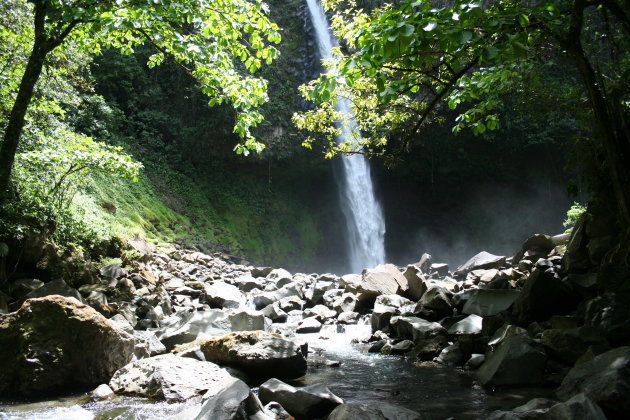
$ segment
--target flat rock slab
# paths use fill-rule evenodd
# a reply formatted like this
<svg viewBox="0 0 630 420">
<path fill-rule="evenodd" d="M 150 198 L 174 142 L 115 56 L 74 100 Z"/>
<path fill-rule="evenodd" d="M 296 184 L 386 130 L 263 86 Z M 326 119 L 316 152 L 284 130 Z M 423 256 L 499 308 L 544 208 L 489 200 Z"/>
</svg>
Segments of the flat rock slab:
<svg viewBox="0 0 630 420">
<path fill-rule="evenodd" d="M 234 379 L 226 370 L 213 363 L 200 361 L 190 358 L 167 354 L 154 357 L 133 361 L 116 372 L 109 383 L 110 388 L 116 393 L 152 398 L 164 399 L 169 402 L 183 401 L 210 392 L 217 393 L 231 384 Z"/>
<path fill-rule="evenodd" d="M 499 268 L 505 262 L 506 258 L 505 256 L 500 256 L 494 255 L 485 251 L 482 251 L 474 256 L 458 268 L 457 271 L 467 273 L 467 272 L 479 269 L 495 268 Z"/>
<path fill-rule="evenodd" d="M 471 292 L 469 298 L 465 304 L 462 311 L 465 314 L 473 314 L 484 317 L 485 316 L 493 316 L 509 308 L 520 295 L 520 291 L 516 290 L 484 289 L 479 289 Z"/>
<path fill-rule="evenodd" d="M 541 346 L 526 335 L 519 334 L 506 337 L 498 346 L 496 350 L 491 353 L 477 372 L 477 377 L 484 386 L 532 385 L 541 383 L 547 361 L 547 357 Z"/>
<path fill-rule="evenodd" d="M 117 327 L 95 310 L 73 298 L 52 295 L 46 297 L 27 300 L 18 311 L 0 317 L 0 394 L 4 397 L 12 396 L 31 397 L 62 393 L 71 390 L 88 390 L 109 380 L 113 373 L 132 359 L 134 348 L 134 337 Z"/>
<path fill-rule="evenodd" d="M 245 370 L 249 374 L 261 378 L 281 377 L 289 379 L 303 376 L 307 371 L 306 355 L 308 351 L 306 344 L 300 345 L 293 341 L 285 338 L 278 334 L 267 333 L 262 331 L 244 331 L 232 333 L 219 337 L 209 339 L 201 343 L 201 349 L 207 360 L 220 364 L 224 364 Z"/>
<path fill-rule="evenodd" d="M 275 401 L 281 404 L 290 414 L 299 418 L 317 418 L 325 416 L 331 412 L 334 408 L 343 403 L 343 400 L 335 395 L 325 386 L 321 384 L 316 384 L 300 388 L 296 388 L 277 379 L 272 378 L 261 385 L 259 389 L 259 395 L 262 402 L 266 403 L 271 401 Z"/>
</svg>

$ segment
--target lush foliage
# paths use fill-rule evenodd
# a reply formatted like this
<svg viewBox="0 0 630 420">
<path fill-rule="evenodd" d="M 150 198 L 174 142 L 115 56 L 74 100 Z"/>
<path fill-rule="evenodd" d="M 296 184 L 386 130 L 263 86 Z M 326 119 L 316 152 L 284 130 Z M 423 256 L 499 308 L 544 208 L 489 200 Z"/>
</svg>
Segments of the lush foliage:
<svg viewBox="0 0 630 420">
<path fill-rule="evenodd" d="M 587 210 L 585 206 L 579 203 L 574 202 L 567 212 L 567 216 L 563 223 L 564 227 L 567 228 L 567 232 L 570 232 L 581 215 Z"/>
<path fill-rule="evenodd" d="M 348 51 L 339 49 L 327 73 L 303 88 L 304 96 L 318 104 L 314 110 L 296 114 L 294 120 L 297 125 L 328 140 L 329 155 L 358 149 L 350 145 L 336 145 L 332 139 L 347 122 L 348 116 L 341 113 L 334 107 L 338 97 L 346 97 L 352 102 L 354 115 L 358 121 L 357 136 L 366 152 L 380 153 L 396 139 L 398 152 L 405 150 L 416 133 L 428 124 L 443 121 L 445 109 L 459 109 L 459 114 L 454 123 L 453 132 L 469 126 L 476 135 L 499 127 L 497 110 L 505 93 L 518 90 L 522 83 L 532 76 L 533 63 L 557 58 L 562 61 L 558 49 L 565 48 L 573 29 L 573 2 L 542 1 L 524 5 L 521 1 L 503 0 L 483 6 L 481 2 L 456 1 L 452 7 L 433 7 L 429 1 L 406 1 L 397 7 L 387 5 L 368 14 L 354 7 L 351 0 L 333 16 L 332 25 L 339 37 L 344 40 Z M 608 40 L 595 32 L 602 17 L 589 13 L 588 27 L 578 29 L 588 33 L 587 39 L 595 38 L 599 42 L 610 41 L 616 48 L 615 66 L 607 65 L 611 61 L 600 48 L 601 81 L 617 94 L 612 100 L 627 107 L 628 96 L 623 81 L 627 80 L 628 54 L 620 48 L 627 44 L 619 25 L 606 27 Z M 617 3 L 609 0 L 610 9 L 600 8 L 609 25 L 619 18 L 612 13 Z M 339 6 L 339 0 L 324 2 L 330 7 Z M 588 7 L 599 2 L 587 2 Z"/>
</svg>

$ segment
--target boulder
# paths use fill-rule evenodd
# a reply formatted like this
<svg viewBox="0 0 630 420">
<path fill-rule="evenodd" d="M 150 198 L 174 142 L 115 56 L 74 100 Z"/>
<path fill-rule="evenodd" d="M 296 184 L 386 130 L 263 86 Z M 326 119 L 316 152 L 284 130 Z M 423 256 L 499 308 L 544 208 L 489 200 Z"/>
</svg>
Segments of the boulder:
<svg viewBox="0 0 630 420">
<path fill-rule="evenodd" d="M 259 399 L 244 382 L 233 377 L 228 384 L 217 391 L 210 390 L 203 396 L 203 403 L 199 410 L 190 417 L 196 420 L 275 420 L 275 416 L 270 412 L 264 409 Z"/>
<path fill-rule="evenodd" d="M 606 293 L 588 301 L 584 304 L 585 310 L 585 324 L 599 328 L 605 331 L 608 340 L 612 345 L 617 346 L 630 342 L 630 293 Z"/>
<path fill-rule="evenodd" d="M 406 279 L 409 287 L 405 294 L 407 296 L 414 301 L 418 301 L 422 296 L 427 289 L 426 280 L 422 271 L 418 266 L 414 265 L 408 265 L 404 271 L 403 270 L 403 275 Z"/>
<path fill-rule="evenodd" d="M 568 372 L 557 391 L 559 398 L 566 399 L 580 393 L 585 393 L 602 407 L 608 416 L 612 418 L 622 418 L 630 412 L 630 366 L 630 346 L 624 346 L 602 353 L 591 360 L 575 366 Z"/>
<path fill-rule="evenodd" d="M 331 309 L 335 310 L 338 313 L 346 312 L 350 312 L 354 311 L 357 303 L 357 296 L 352 293 L 344 293 L 338 297 L 332 302 Z"/>
<path fill-rule="evenodd" d="M 552 315 L 569 313 L 577 307 L 578 297 L 573 291 L 569 283 L 561 280 L 557 274 L 550 269 L 543 271 L 539 268 L 535 268 L 530 275 L 524 285 L 520 295 L 513 303 L 513 313 L 521 323 L 529 323 L 535 321 L 542 321 L 547 319 Z"/>
<path fill-rule="evenodd" d="M 458 344 L 454 344 L 446 347 L 442 350 L 436 360 L 437 362 L 448 365 L 462 365 L 464 362 L 464 355 L 459 345 Z"/>
<path fill-rule="evenodd" d="M 606 344 L 605 334 L 601 329 L 589 326 L 569 329 L 547 329 L 542 332 L 541 343 L 544 345 L 549 356 L 567 365 L 572 366 L 587 350 L 592 345 L 601 345 Z"/>
<path fill-rule="evenodd" d="M 547 356 L 541 346 L 524 334 L 511 335 L 502 340 L 496 349 L 489 355 L 477 372 L 477 377 L 483 386 L 497 386 L 528 385 L 538 384 L 542 382 L 544 372 L 547 360 Z"/>
<path fill-rule="evenodd" d="M 130 363 L 117 371 L 110 380 L 109 385 L 115 393 L 158 399 L 164 399 L 169 402 L 184 401 L 203 394 L 210 390 L 217 392 L 230 384 L 233 378 L 227 371 L 212 363 L 199 361 L 191 358 L 177 356 L 170 354 L 166 354 L 149 358 L 137 360 Z"/>
<path fill-rule="evenodd" d="M 513 290 L 480 289 L 469 292 L 468 299 L 464 305 L 463 309 L 463 313 L 468 314 L 473 314 L 484 317 L 496 315 L 496 314 L 509 308 L 518 297 L 521 291 Z"/>
<path fill-rule="evenodd" d="M 582 420 L 586 419 L 591 420 L 606 420 L 606 417 L 600 407 L 587 396 L 584 394 L 579 394 L 564 402 L 560 403 L 550 400 L 539 398 L 530 401 L 524 405 L 517 407 L 511 411 L 496 411 L 490 414 L 487 420 Z"/>
<path fill-rule="evenodd" d="M 33 290 L 24 297 L 27 299 L 39 298 L 47 296 L 56 295 L 77 299 L 84 304 L 84 301 L 79 291 L 67 285 L 63 279 L 56 279 L 44 284 L 44 285 Z"/>
<path fill-rule="evenodd" d="M 111 264 L 101 268 L 100 271 L 101 276 L 108 278 L 114 279 L 118 279 L 122 277 L 127 275 L 127 272 L 123 268 L 116 264 Z"/>
<path fill-rule="evenodd" d="M 133 337 L 115 326 L 95 310 L 73 298 L 52 295 L 46 297 L 27 300 L 18 311 L 0 317 L 0 393 L 4 396 L 21 396 L 34 397 L 46 394 L 53 394 L 79 389 L 86 390 L 108 381 L 113 373 L 132 359 L 134 350 L 134 341 Z"/>
<path fill-rule="evenodd" d="M 365 271 L 360 281 L 353 286 L 347 285 L 346 290 L 355 293 L 361 293 L 360 300 L 367 302 L 370 301 L 370 302 L 374 301 L 377 296 L 383 294 L 397 294 L 400 289 L 400 286 L 396 278 L 388 271 L 374 269 L 370 269 Z"/>
<path fill-rule="evenodd" d="M 340 324 L 357 324 L 359 320 L 360 316 L 360 314 L 356 312 L 352 311 L 347 311 L 345 312 L 341 312 L 338 316 L 336 321 Z"/>
<path fill-rule="evenodd" d="M 479 269 L 500 268 L 506 262 L 506 257 L 494 255 L 489 253 L 485 251 L 482 251 L 474 256 L 466 262 L 457 268 L 457 272 L 464 273 Z"/>
<path fill-rule="evenodd" d="M 396 316 L 391 319 L 390 324 L 392 331 L 395 332 L 398 337 L 411 339 L 417 343 L 424 339 L 433 337 L 440 335 L 445 334 L 446 330 L 438 322 L 430 322 L 421 318 L 406 316 Z"/>
<path fill-rule="evenodd" d="M 312 333 L 319 332 L 322 327 L 322 323 L 317 320 L 316 317 L 309 317 L 301 320 L 298 324 L 296 329 L 296 333 Z"/>
<path fill-rule="evenodd" d="M 315 384 L 300 388 L 296 388 L 281 381 L 275 378 L 273 378 L 260 385 L 259 392 L 260 400 L 264 403 L 275 401 L 281 404 L 284 409 L 290 414 L 299 418 L 319 418 L 327 415 L 340 404 L 343 404 L 343 400 L 336 396 L 325 386 L 321 384 Z"/>
<path fill-rule="evenodd" d="M 440 278 L 445 277 L 448 275 L 449 271 L 449 265 L 445 263 L 434 263 L 430 265 L 429 272 L 432 276 L 430 276 L 434 278 L 436 277 Z"/>
<path fill-rule="evenodd" d="M 403 407 L 380 401 L 373 405 L 350 403 L 340 405 L 332 411 L 326 420 L 355 420 L 359 419 L 364 420 L 425 420 L 421 414 Z"/>
<path fill-rule="evenodd" d="M 264 315 L 259 312 L 244 310 L 229 311 L 216 309 L 206 311 L 186 312 L 178 312 L 165 319 L 160 322 L 160 327 L 155 332 L 160 341 L 166 346 L 167 350 L 171 350 L 177 345 L 194 341 L 201 338 L 223 335 L 228 332 L 236 331 L 265 330 Z"/>
<path fill-rule="evenodd" d="M 448 329 L 448 333 L 453 335 L 460 334 L 479 334 L 482 330 L 482 326 L 483 318 L 477 315 L 473 314 L 459 321 L 454 324 Z"/>
<path fill-rule="evenodd" d="M 220 364 L 224 364 L 243 369 L 254 376 L 262 378 L 278 377 L 290 379 L 303 376 L 307 368 L 306 358 L 307 352 L 307 345 L 298 345 L 293 341 L 285 338 L 278 334 L 273 334 L 260 331 L 245 331 L 232 333 L 219 337 L 209 339 L 201 343 L 201 349 L 207 360 Z"/>
<path fill-rule="evenodd" d="M 217 308 L 237 308 L 245 303 L 245 297 L 237 287 L 221 281 L 205 284 L 205 296 L 204 300 L 212 307 Z"/>
<path fill-rule="evenodd" d="M 445 289 L 436 285 L 431 285 L 422 296 L 415 309 L 414 308 L 414 313 L 420 313 L 427 310 L 435 314 L 436 319 L 453 314 L 452 313 L 452 306 L 450 296 L 451 294 Z"/>
<path fill-rule="evenodd" d="M 320 322 L 324 323 L 328 319 L 333 319 L 337 314 L 337 312 L 323 305 L 319 304 L 307 309 L 303 312 L 305 317 L 314 317 Z"/>
<path fill-rule="evenodd" d="M 106 384 L 101 384 L 95 389 L 91 392 L 90 397 L 91 401 L 102 401 L 113 398 L 115 394 L 113 390 Z"/>
<path fill-rule="evenodd" d="M 146 348 L 146 350 L 149 356 L 155 356 L 161 354 L 166 353 L 166 348 L 153 331 L 133 331 L 134 338 L 136 339 L 136 348 L 139 343 Z"/>
</svg>

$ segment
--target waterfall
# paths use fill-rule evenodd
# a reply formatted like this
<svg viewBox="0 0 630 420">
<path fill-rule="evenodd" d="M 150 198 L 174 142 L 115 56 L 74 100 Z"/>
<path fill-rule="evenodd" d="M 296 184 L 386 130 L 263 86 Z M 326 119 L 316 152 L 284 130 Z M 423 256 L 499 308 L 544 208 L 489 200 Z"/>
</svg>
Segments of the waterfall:
<svg viewBox="0 0 630 420">
<path fill-rule="evenodd" d="M 384 263 L 385 257 L 384 242 L 385 226 L 383 214 L 380 204 L 375 199 L 368 161 L 362 154 L 342 156 L 342 172 L 335 177 L 340 191 L 342 211 L 345 217 L 347 226 L 350 266 L 352 272 L 359 273 L 362 269 L 372 267 Z M 338 45 L 337 40 L 330 29 L 323 9 L 318 0 L 307 0 L 309 10 L 316 36 L 320 55 L 322 59 L 330 59 L 332 47 Z M 343 143 L 351 139 L 351 134 L 356 128 L 356 122 L 351 119 L 338 138 L 338 143 Z M 346 99 L 338 98 L 337 111 L 350 115 L 352 111 L 350 105 Z"/>
</svg>

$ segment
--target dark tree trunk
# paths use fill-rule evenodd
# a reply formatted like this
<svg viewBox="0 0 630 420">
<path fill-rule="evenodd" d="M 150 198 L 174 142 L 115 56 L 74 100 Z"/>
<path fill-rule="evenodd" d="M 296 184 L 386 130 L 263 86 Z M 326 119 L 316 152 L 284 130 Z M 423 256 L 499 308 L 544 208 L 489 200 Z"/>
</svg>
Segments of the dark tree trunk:
<svg viewBox="0 0 630 420">
<path fill-rule="evenodd" d="M 15 158 L 21 135 L 25 122 L 25 117 L 33 95 L 35 86 L 41 74 L 44 62 L 47 52 L 42 46 L 35 45 L 31 54 L 21 81 L 17 96 L 10 114 L 0 151 L 0 203 L 4 202 L 8 196 L 9 183 Z"/>
</svg>

